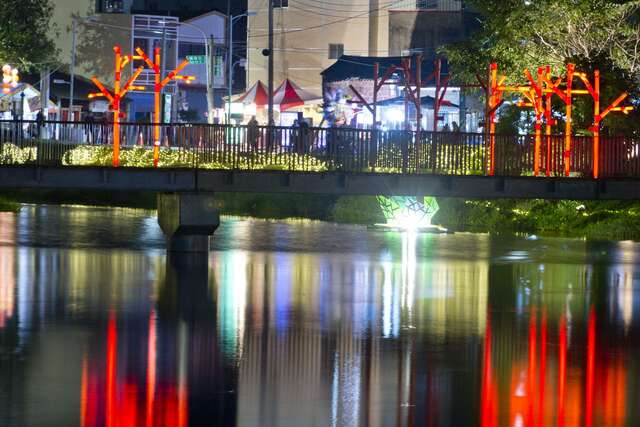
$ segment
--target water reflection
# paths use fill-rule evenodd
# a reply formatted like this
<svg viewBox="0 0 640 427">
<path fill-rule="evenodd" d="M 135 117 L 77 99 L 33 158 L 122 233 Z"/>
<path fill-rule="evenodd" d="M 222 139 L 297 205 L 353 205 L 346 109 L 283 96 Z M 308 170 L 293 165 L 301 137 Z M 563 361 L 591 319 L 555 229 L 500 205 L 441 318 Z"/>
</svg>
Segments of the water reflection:
<svg viewBox="0 0 640 427">
<path fill-rule="evenodd" d="M 14 313 L 15 295 L 15 274 L 14 270 L 15 266 L 13 254 L 14 249 L 9 247 L 0 246 L 0 330 L 4 328 Z M 13 239 L 13 232 L 15 228 L 14 219 L 14 215 L 7 213 L 0 213 L 0 235 L 6 236 L 9 240 Z"/>
<path fill-rule="evenodd" d="M 499 239 L 472 235 L 438 236 L 370 232 L 356 228 L 317 223 L 294 224 L 233 220 L 225 223 L 215 250 L 208 259 L 165 257 L 161 250 L 114 249 L 106 242 L 61 245 L 53 230 L 29 232 L 30 216 L 0 215 L 0 425 L 163 426 L 220 425 L 258 426 L 279 425 L 445 425 L 517 426 L 540 425 L 628 425 L 637 422 L 638 374 L 638 246 L 630 243 L 588 243 L 583 241 Z M 160 233 L 146 216 L 127 211 L 143 229 L 117 233 L 116 240 L 145 241 L 140 232 L 155 242 Z M 101 210 L 93 218 L 99 229 L 119 221 Z M 335 242 L 336 230 L 359 242 Z M 88 214 L 52 213 L 57 218 L 78 218 Z M 250 247 L 251 234 L 261 237 L 255 250 Z M 46 212 L 32 211 L 37 218 L 46 219 L 52 208 Z M 45 242 L 41 245 L 25 245 L 19 240 Z M 60 231 L 70 225 L 61 219 Z"/>
</svg>

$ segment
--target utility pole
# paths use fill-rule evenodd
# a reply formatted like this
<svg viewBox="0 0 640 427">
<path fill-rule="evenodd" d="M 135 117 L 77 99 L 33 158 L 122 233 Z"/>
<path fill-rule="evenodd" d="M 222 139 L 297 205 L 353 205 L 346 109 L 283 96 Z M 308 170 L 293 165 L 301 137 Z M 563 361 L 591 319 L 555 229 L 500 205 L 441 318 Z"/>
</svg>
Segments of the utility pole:
<svg viewBox="0 0 640 427">
<path fill-rule="evenodd" d="M 268 60 L 268 96 L 269 94 L 268 103 L 268 125 L 274 124 L 274 107 L 273 103 L 274 101 L 273 97 L 274 87 L 274 47 L 273 32 L 274 28 L 273 5 L 274 0 L 268 0 L 269 4 L 269 10 L 268 25 L 269 29 L 268 40 L 268 49 L 269 53 Z"/>
<path fill-rule="evenodd" d="M 231 116 L 231 111 L 233 88 L 233 33 L 234 17 L 229 14 L 228 35 L 228 68 L 228 80 L 227 85 L 228 91 L 227 114 L 227 122 L 229 125 Z"/>
<path fill-rule="evenodd" d="M 231 117 L 231 100 L 232 90 L 230 82 L 232 78 L 233 68 L 232 48 L 233 44 L 232 35 L 233 17 L 231 11 L 231 0 L 227 0 L 227 15 L 228 35 L 227 62 L 227 74 L 228 96 L 229 98 L 227 104 L 226 124 L 229 125 Z"/>
<path fill-rule="evenodd" d="M 161 43 L 162 47 L 161 48 L 162 55 L 161 60 L 161 64 L 160 75 L 164 76 L 166 72 L 166 59 L 168 55 L 166 47 L 166 24 L 167 23 L 163 24 L 163 29 Z M 161 101 L 160 105 L 161 105 L 162 110 L 160 114 L 160 122 L 163 123 L 165 122 L 165 117 L 164 110 L 165 112 L 164 104 L 165 106 L 164 91 L 163 86 L 160 90 Z"/>
<path fill-rule="evenodd" d="M 216 56 L 213 55 L 213 49 L 215 45 L 213 35 L 211 35 L 209 39 L 205 39 L 206 44 L 205 45 L 206 60 L 207 64 L 206 66 L 207 92 L 207 107 L 208 109 L 207 120 L 209 124 L 213 124 L 213 112 L 215 104 L 214 95 L 214 81 L 215 77 L 214 72 L 215 72 L 214 63 Z"/>
<path fill-rule="evenodd" d="M 75 66 L 77 29 L 77 18 L 73 16 L 72 23 L 72 45 L 71 50 L 70 73 L 70 84 L 69 103 L 69 107 L 68 120 L 72 122 L 72 112 L 74 101 L 74 92 L 75 70 Z"/>
<path fill-rule="evenodd" d="M 40 77 L 41 81 L 40 88 L 41 103 L 40 107 L 42 116 L 45 121 L 48 119 L 48 104 L 50 97 L 50 70 L 47 68 L 43 68 L 40 72 Z"/>
<path fill-rule="evenodd" d="M 48 139 L 47 129 L 44 122 L 48 120 L 48 105 L 50 97 L 50 68 L 43 68 L 40 73 L 41 84 L 40 85 L 40 107 L 42 122 L 37 125 L 40 126 L 39 133 L 39 137 L 42 139 Z"/>
</svg>

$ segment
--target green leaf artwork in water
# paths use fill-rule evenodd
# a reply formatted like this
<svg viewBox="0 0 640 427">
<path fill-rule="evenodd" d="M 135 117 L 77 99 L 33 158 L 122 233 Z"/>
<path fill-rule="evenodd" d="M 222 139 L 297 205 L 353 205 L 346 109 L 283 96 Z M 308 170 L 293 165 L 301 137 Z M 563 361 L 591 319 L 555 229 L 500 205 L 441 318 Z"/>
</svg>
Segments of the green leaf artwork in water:
<svg viewBox="0 0 640 427">
<path fill-rule="evenodd" d="M 390 197 L 384 196 L 378 196 L 377 198 L 383 213 L 387 221 L 387 225 L 392 227 L 409 228 L 423 228 L 432 226 L 431 221 L 440 208 L 435 197 L 425 196 L 421 202 L 417 197 L 395 196 Z"/>
</svg>

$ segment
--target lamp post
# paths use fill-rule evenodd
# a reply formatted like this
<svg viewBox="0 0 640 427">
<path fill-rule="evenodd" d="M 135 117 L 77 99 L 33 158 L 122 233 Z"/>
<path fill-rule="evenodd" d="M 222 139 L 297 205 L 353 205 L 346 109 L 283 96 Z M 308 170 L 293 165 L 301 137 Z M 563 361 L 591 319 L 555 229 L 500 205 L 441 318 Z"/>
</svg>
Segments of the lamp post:
<svg viewBox="0 0 640 427">
<path fill-rule="evenodd" d="M 229 27 L 228 44 L 229 44 L 227 61 L 228 67 L 228 90 L 227 113 L 227 124 L 230 124 L 231 110 L 232 87 L 233 83 L 233 27 L 236 21 L 244 17 L 256 16 L 258 14 L 254 11 L 248 11 L 247 13 L 239 15 L 229 17 Z"/>
</svg>

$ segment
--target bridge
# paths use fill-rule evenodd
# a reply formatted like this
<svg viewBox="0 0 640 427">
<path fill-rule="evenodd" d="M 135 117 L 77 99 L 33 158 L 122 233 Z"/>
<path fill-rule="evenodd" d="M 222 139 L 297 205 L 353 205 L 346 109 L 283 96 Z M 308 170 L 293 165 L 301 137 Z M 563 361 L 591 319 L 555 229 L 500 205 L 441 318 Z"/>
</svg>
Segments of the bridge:
<svg viewBox="0 0 640 427">
<path fill-rule="evenodd" d="M 153 141 L 154 126 L 149 124 L 121 123 L 120 167 L 112 167 L 113 126 L 107 123 L 0 121 L 0 188 L 79 189 L 97 189 L 115 191 L 153 191 L 159 193 L 159 221 L 174 216 L 162 226 L 168 235 L 197 236 L 200 225 L 210 235 L 218 224 L 208 224 L 205 217 L 215 215 L 211 195 L 220 192 L 292 193 L 351 195 L 392 195 L 457 197 L 471 199 L 517 198 L 593 200 L 640 200 L 640 141 L 629 138 L 601 138 L 599 154 L 599 179 L 593 179 L 594 157 L 591 137 L 572 137 L 572 151 L 565 153 L 563 135 L 544 137 L 541 146 L 536 146 L 534 136 L 496 135 L 341 128 L 301 128 L 188 124 L 162 124 L 160 142 Z M 493 158 L 489 154 L 490 139 L 495 147 Z M 192 218 L 192 225 L 179 222 L 188 217 Z M 195 215 L 197 205 L 202 209 L 203 216 Z M 564 174 L 567 160 L 572 173 Z M 158 156 L 158 167 L 154 167 L 154 151 Z M 205 245 L 185 243 L 184 248 Z M 536 157 L 540 163 L 534 168 Z"/>
</svg>

